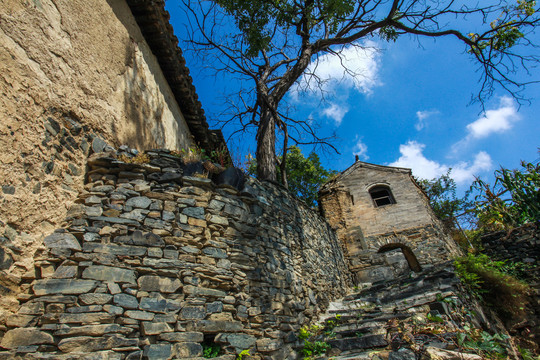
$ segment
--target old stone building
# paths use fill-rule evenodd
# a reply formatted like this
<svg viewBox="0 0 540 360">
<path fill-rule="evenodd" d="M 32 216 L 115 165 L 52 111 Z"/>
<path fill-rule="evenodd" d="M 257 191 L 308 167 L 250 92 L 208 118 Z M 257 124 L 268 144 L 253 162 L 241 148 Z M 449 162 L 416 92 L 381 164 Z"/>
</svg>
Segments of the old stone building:
<svg viewBox="0 0 540 360">
<path fill-rule="evenodd" d="M 409 271 L 420 271 L 423 265 L 445 261 L 458 251 L 454 242 L 445 232 L 440 222 L 433 213 L 425 194 L 412 177 L 410 169 L 378 165 L 357 161 L 355 163 L 321 188 L 319 195 L 319 201 L 323 215 L 337 232 L 349 260 L 352 271 L 356 273 L 359 281 L 371 282 L 388 278 Z"/>
</svg>

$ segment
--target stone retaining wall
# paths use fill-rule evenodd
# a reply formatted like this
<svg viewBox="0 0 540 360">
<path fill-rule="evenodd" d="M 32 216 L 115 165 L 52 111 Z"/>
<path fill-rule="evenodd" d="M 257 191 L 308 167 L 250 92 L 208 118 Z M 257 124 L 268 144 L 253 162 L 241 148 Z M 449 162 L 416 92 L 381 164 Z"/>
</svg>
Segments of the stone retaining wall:
<svg viewBox="0 0 540 360">
<path fill-rule="evenodd" d="M 167 151 L 149 151 L 151 161 L 148 165 L 120 162 L 111 154 L 94 154 L 89 161 L 89 181 L 78 201 L 68 212 L 69 225 L 45 237 L 46 251 L 37 258 L 35 276 L 24 279 L 17 313 L 3 318 L 0 358 L 109 359 L 140 359 L 196 358 L 202 356 L 203 344 L 219 344 L 224 359 L 232 359 L 245 348 L 263 359 L 284 359 L 293 356 L 297 329 L 326 309 L 330 300 L 342 296 L 351 284 L 349 272 L 337 238 L 324 219 L 278 186 L 249 178 L 241 191 L 226 185 L 217 186 L 208 178 L 182 176 L 182 161 Z M 136 152 L 124 148 L 126 156 L 132 157 Z"/>
<path fill-rule="evenodd" d="M 516 324 L 517 321 L 508 321 L 507 324 L 508 329 L 512 335 L 517 335 L 521 340 L 532 344 L 531 348 L 539 349 L 540 339 L 540 241 L 540 222 L 532 223 L 513 229 L 509 232 L 503 231 L 496 232 L 482 236 L 481 240 L 483 248 L 482 252 L 486 254 L 495 260 L 526 264 L 528 268 L 522 272 L 522 276 L 526 281 L 530 287 L 529 295 L 529 304 L 526 308 L 527 313 L 525 321 Z"/>
<path fill-rule="evenodd" d="M 481 238 L 484 253 L 496 260 L 508 260 L 514 262 L 523 262 L 536 266 L 534 273 L 540 279 L 540 222 L 525 225 L 519 228 L 513 229 L 511 232 L 501 231 L 485 235 Z"/>
</svg>

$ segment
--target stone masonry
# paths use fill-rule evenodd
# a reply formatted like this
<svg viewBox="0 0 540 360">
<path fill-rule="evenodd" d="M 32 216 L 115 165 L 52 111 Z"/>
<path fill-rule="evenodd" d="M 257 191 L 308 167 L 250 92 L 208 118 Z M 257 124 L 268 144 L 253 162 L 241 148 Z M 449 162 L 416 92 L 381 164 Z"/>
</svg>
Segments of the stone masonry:
<svg viewBox="0 0 540 360">
<path fill-rule="evenodd" d="M 279 186 L 248 179 L 242 190 L 226 185 L 217 186 L 209 179 L 182 175 L 183 161 L 166 150 L 147 151 L 150 162 L 146 164 L 126 163 L 116 159 L 119 153 L 132 158 L 137 152 L 124 147 L 122 152 L 96 153 L 89 158 L 88 182 L 78 201 L 68 212 L 67 225 L 44 238 L 45 249 L 35 258 L 36 272 L 22 280 L 22 292 L 16 297 L 20 305 L 15 313 L 1 318 L 0 359 L 141 359 L 197 358 L 202 355 L 203 344 L 219 344 L 223 359 L 232 359 L 244 349 L 251 349 L 251 354 L 266 359 L 294 358 L 297 329 L 325 310 L 331 300 L 343 296 L 352 283 L 337 237 L 325 220 Z"/>
<path fill-rule="evenodd" d="M 420 271 L 422 266 L 445 262 L 459 253 L 458 247 L 445 231 L 442 224 L 436 217 L 430 207 L 428 199 L 412 177 L 410 169 L 384 166 L 358 161 L 322 187 L 319 193 L 321 209 L 325 217 L 336 231 L 343 245 L 343 250 L 349 260 L 351 269 L 356 275 L 356 280 L 360 282 L 372 282 L 390 279 L 410 270 Z M 389 195 L 387 203 L 379 206 L 370 194 L 373 188 L 382 188 L 384 193 Z M 404 255 L 398 256 L 385 253 L 399 248 Z M 405 267 L 401 260 L 406 260 Z"/>
</svg>

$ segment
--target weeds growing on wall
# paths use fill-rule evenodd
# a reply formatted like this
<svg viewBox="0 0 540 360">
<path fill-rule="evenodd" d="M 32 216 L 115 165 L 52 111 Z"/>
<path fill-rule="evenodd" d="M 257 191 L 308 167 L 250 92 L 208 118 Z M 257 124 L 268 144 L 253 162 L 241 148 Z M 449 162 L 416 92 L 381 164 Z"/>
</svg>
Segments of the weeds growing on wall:
<svg viewBox="0 0 540 360">
<path fill-rule="evenodd" d="M 303 345 L 300 350 L 304 360 L 311 360 L 313 357 L 325 354 L 332 347 L 324 340 L 330 339 L 335 337 L 334 328 L 338 325 L 341 320 L 341 316 L 337 314 L 334 318 L 326 320 L 323 325 L 313 325 L 300 328 L 298 338 L 303 341 Z"/>
<path fill-rule="evenodd" d="M 227 148 L 223 148 L 215 150 L 213 150 L 209 153 L 195 145 L 194 145 L 186 149 L 178 150 L 172 150 L 171 155 L 175 156 L 182 159 L 184 163 L 188 164 L 198 162 L 210 161 L 219 165 L 223 167 L 228 167 L 233 166 Z"/>
<path fill-rule="evenodd" d="M 217 344 L 213 342 L 204 342 L 203 344 L 202 342 L 203 353 L 203 357 L 206 358 L 213 358 L 218 357 L 221 351 L 221 347 Z"/>
<path fill-rule="evenodd" d="M 135 156 L 133 157 L 126 156 L 128 155 L 121 155 L 118 157 L 118 161 L 119 160 L 126 163 L 137 164 L 148 164 L 150 161 L 150 156 L 144 153 L 140 152 Z"/>
<path fill-rule="evenodd" d="M 513 268 L 502 261 L 493 261 L 487 255 L 481 254 L 477 255 L 469 254 L 455 260 L 456 271 L 462 282 L 487 305 L 493 308 L 503 320 L 509 320 L 513 318 L 524 316 L 525 310 L 527 303 L 527 293 L 529 288 L 526 283 L 505 272 Z"/>
</svg>

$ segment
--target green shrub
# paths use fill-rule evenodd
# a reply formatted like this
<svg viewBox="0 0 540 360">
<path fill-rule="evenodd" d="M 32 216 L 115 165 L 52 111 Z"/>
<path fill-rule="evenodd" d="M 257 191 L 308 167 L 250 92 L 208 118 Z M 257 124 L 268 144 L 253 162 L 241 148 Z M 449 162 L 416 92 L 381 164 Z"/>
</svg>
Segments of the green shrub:
<svg viewBox="0 0 540 360">
<path fill-rule="evenodd" d="M 493 307 L 496 312 L 505 320 L 507 320 L 524 315 L 524 309 L 527 303 L 527 299 L 528 285 L 504 271 L 509 269 L 507 263 L 500 261 L 492 261 L 487 255 L 481 254 L 477 255 L 471 254 L 455 259 L 456 271 L 462 282 L 487 305 Z"/>
<path fill-rule="evenodd" d="M 465 332 L 457 334 L 458 345 L 462 348 L 472 350 L 484 358 L 491 359 L 508 359 L 505 343 L 508 338 L 506 335 L 496 334 L 492 335 L 484 331 L 477 329 L 470 329 L 466 327 Z"/>
</svg>

